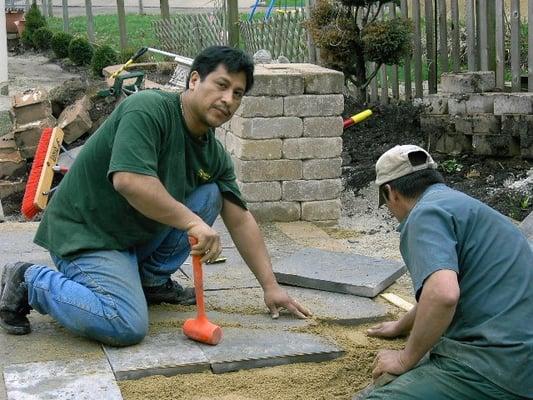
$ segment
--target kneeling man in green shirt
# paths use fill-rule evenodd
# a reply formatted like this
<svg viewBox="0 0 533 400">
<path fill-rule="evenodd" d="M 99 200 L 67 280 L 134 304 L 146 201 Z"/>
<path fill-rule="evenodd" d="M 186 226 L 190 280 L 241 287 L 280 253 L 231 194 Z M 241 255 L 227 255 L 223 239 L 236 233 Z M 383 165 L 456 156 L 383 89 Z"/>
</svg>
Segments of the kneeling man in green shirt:
<svg viewBox="0 0 533 400">
<path fill-rule="evenodd" d="M 370 329 L 368 335 L 387 338 L 409 335 L 405 348 L 399 351 L 385 350 L 379 352 L 374 362 L 372 375 L 375 380 L 385 373 L 399 376 L 394 381 L 371 392 L 367 399 L 472 399 L 512 399 L 533 398 L 533 252 L 524 234 L 507 218 L 481 202 L 446 186 L 434 160 L 427 152 L 418 146 L 406 145 L 394 147 L 382 155 L 376 163 L 376 183 L 379 187 L 380 205 L 384 203 L 399 222 L 401 254 L 410 273 L 415 292 L 416 306 L 399 321 L 386 322 Z M 429 352 L 429 359 L 422 359 Z"/>
<path fill-rule="evenodd" d="M 278 284 L 273 274 L 269 255 L 257 224 L 241 196 L 230 156 L 215 137 L 213 129 L 229 121 L 238 108 L 244 95 L 252 88 L 254 66 L 250 57 L 240 50 L 223 46 L 214 46 L 204 50 L 194 60 L 185 90 L 181 95 L 148 89 L 129 97 L 120 104 L 105 122 L 88 140 L 46 209 L 34 240 L 49 251 L 58 271 L 45 266 L 23 263 L 8 264 L 1 270 L 0 303 L 0 326 L 12 334 L 28 334 L 31 329 L 27 315 L 32 308 L 43 314 L 48 314 L 72 332 L 115 346 L 125 346 L 140 342 L 148 332 L 148 303 L 195 304 L 194 289 L 182 287 L 170 277 L 189 255 L 201 255 L 203 263 L 215 260 L 222 250 L 219 234 L 211 227 L 217 216 L 221 215 L 241 255 L 262 286 L 266 305 L 275 319 L 283 307 L 302 319 L 310 316 L 309 311 L 289 296 Z M 198 243 L 190 247 L 188 236 L 196 238 Z"/>
</svg>

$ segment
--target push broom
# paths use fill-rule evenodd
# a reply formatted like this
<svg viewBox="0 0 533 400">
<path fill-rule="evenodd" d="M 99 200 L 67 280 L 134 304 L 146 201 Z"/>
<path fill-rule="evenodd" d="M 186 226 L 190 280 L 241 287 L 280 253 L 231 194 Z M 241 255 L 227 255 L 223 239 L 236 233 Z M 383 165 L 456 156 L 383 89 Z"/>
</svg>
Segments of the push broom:
<svg viewBox="0 0 533 400">
<path fill-rule="evenodd" d="M 31 169 L 25 189 L 21 210 L 22 214 L 30 221 L 35 215 L 46 207 L 49 198 L 51 186 L 63 139 L 64 133 L 59 127 L 54 128 L 47 128 L 43 130 L 35 154 Z"/>
<path fill-rule="evenodd" d="M 222 340 L 222 331 L 220 327 L 210 322 L 207 317 L 205 310 L 203 288 L 203 274 L 200 256 L 192 256 L 192 260 L 195 292 L 197 307 L 197 317 L 193 319 L 187 319 L 184 324 L 182 330 L 185 335 L 191 339 L 203 343 L 212 345 L 216 345 Z M 189 242 L 191 246 L 197 244 L 197 239 L 189 236 Z"/>
</svg>

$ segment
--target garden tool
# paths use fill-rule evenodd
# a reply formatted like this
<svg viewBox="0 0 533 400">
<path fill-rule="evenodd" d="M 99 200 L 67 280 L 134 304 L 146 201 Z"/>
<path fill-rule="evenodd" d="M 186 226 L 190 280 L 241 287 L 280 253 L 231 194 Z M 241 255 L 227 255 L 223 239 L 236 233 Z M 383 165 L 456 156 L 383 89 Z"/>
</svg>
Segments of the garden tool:
<svg viewBox="0 0 533 400">
<path fill-rule="evenodd" d="M 184 334 L 191 339 L 203 343 L 212 345 L 216 345 L 222 340 L 222 331 L 220 327 L 214 324 L 209 321 L 205 312 L 203 286 L 203 274 L 200 256 L 192 256 L 193 274 L 197 308 L 197 317 L 193 319 L 187 319 L 184 324 L 182 329 Z M 189 242 L 191 246 L 197 244 L 197 239 L 193 237 L 189 237 Z"/>
<path fill-rule="evenodd" d="M 136 52 L 124 65 L 113 73 L 109 78 L 114 80 L 113 86 L 106 90 L 102 90 L 98 93 L 101 97 L 114 96 L 118 96 L 123 92 L 127 95 L 132 94 L 138 91 L 144 79 L 145 74 L 141 71 L 133 71 L 122 74 L 131 64 L 148 51 L 148 47 L 143 47 Z M 134 78 L 137 78 L 133 84 L 124 85 L 124 81 Z"/>
<path fill-rule="evenodd" d="M 343 128 L 346 129 L 366 119 L 372 115 L 372 110 L 368 109 L 357 114 L 352 116 L 349 118 L 344 120 L 343 123 Z"/>
</svg>

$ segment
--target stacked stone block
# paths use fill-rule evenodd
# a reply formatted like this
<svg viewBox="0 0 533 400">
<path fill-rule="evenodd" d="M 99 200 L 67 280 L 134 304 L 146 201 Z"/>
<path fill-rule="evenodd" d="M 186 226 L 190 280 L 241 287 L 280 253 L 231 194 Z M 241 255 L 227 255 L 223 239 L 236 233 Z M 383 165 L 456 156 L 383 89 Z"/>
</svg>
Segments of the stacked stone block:
<svg viewBox="0 0 533 400">
<path fill-rule="evenodd" d="M 424 110 L 421 120 L 421 128 L 428 133 L 431 150 L 448 154 L 454 154 L 470 152 L 481 155 L 506 156 L 520 156 L 524 158 L 533 158 L 533 93 L 509 93 L 495 92 L 494 72 L 470 72 L 461 74 L 444 74 L 442 80 L 442 93 L 428 96 L 421 100 Z"/>
<path fill-rule="evenodd" d="M 267 64 L 256 66 L 254 87 L 243 99 L 241 106 L 231 121 L 217 130 L 217 135 L 232 156 L 239 186 L 250 209 L 257 219 L 271 221 L 334 221 L 340 217 L 341 161 L 343 121 L 341 116 L 344 106 L 342 91 L 344 80 L 342 73 L 310 64 Z"/>
</svg>

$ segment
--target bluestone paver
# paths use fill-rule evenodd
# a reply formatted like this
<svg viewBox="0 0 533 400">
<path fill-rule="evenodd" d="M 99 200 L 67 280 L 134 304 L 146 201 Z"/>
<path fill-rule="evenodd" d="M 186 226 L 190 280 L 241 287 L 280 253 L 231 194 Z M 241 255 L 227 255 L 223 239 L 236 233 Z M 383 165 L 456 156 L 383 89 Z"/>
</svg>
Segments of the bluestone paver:
<svg viewBox="0 0 533 400">
<path fill-rule="evenodd" d="M 117 380 L 134 379 L 155 375 L 161 375 L 170 376 L 185 373 L 200 372 L 209 369 L 209 363 L 199 345 L 184 336 L 178 329 L 173 332 L 162 333 L 146 337 L 140 344 L 132 346 L 119 348 L 107 346 L 103 346 Z"/>
<path fill-rule="evenodd" d="M 285 259 L 276 261 L 273 266 L 275 275 L 280 283 L 334 292 L 351 294 L 357 296 L 374 297 L 405 273 L 406 269 L 404 265 L 396 261 L 368 257 L 352 253 L 327 251 L 318 249 L 306 248 L 297 251 Z"/>
<path fill-rule="evenodd" d="M 65 400 L 69 399 L 84 400 L 96 399 L 117 400 L 122 399 L 121 393 L 110 367 L 105 358 L 95 360 L 82 359 L 65 361 L 54 361 L 18 364 L 14 364 L 4 368 L 4 378 L 7 391 L 7 400 Z"/>
<path fill-rule="evenodd" d="M 211 363 L 211 368 L 214 373 L 221 373 L 245 369 L 282 365 L 300 362 L 319 362 L 334 359 L 343 355 L 344 351 L 328 340 L 311 334 L 271 330 L 259 330 L 239 328 L 225 328 L 222 342 L 216 346 L 201 345 L 202 349 Z"/>
<path fill-rule="evenodd" d="M 0 231 L 0 253 L 1 257 L 0 261 L 2 264 L 10 262 L 23 261 L 54 266 L 48 252 L 44 249 L 33 243 L 33 239 L 38 225 L 37 223 L 26 223 L 22 224 L 18 223 L 3 222 Z"/>
<path fill-rule="evenodd" d="M 226 261 L 221 263 L 207 264 L 203 264 L 203 278 L 204 290 L 219 290 L 243 288 L 249 288 L 260 287 L 259 283 L 242 258 L 235 247 L 224 248 L 220 257 L 227 257 Z M 192 286 L 192 282 L 185 278 L 181 272 L 177 271 L 173 276 L 181 284 L 187 286 Z M 181 267 L 183 271 L 193 280 L 193 275 L 190 257 Z"/>
<path fill-rule="evenodd" d="M 288 293 L 298 301 L 309 309 L 316 318 L 342 324 L 351 325 L 373 321 L 383 318 L 388 314 L 385 307 L 367 298 L 357 296 L 296 287 L 284 287 Z M 268 315 L 268 310 L 263 299 L 263 291 L 259 289 L 242 289 L 238 290 L 231 290 L 206 292 L 206 299 L 210 309 L 220 309 L 237 313 L 248 314 L 263 314 Z"/>
<path fill-rule="evenodd" d="M 519 226 L 519 227 L 528 239 L 531 242 L 529 243 L 533 242 L 533 212 L 532 212 L 523 220 Z"/>
</svg>

